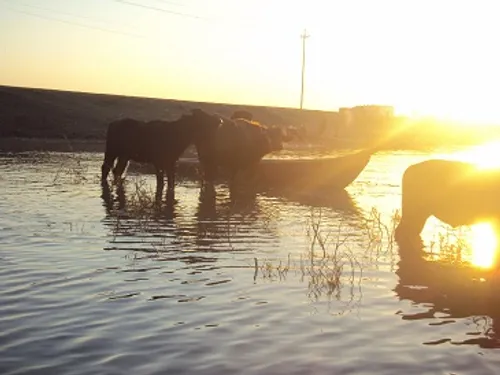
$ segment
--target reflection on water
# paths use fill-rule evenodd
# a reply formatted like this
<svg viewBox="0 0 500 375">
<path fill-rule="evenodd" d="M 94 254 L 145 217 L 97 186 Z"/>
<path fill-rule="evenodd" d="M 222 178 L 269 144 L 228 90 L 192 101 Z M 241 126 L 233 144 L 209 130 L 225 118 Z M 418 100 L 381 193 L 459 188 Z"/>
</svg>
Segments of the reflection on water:
<svg viewBox="0 0 500 375">
<path fill-rule="evenodd" d="M 390 217 L 400 206 L 400 179 L 404 168 L 431 155 L 400 153 L 378 153 L 348 191 L 258 191 L 253 194 L 231 194 L 225 185 L 217 186 L 215 195 L 200 189 L 197 183 L 182 180 L 176 188 L 177 204 L 169 206 L 155 202 L 154 179 L 147 176 L 129 176 L 124 185 L 101 187 L 98 179 L 102 155 L 84 154 L 9 155 L 0 158 L 0 187 L 4 193 L 0 202 L 0 281 L 0 372 L 7 374 L 34 373 L 98 373 L 129 373 L 140 374 L 181 373 L 225 374 L 242 372 L 279 374 L 328 373 L 384 374 L 419 373 L 487 373 L 487 368 L 498 366 L 499 359 L 481 348 L 498 347 L 498 305 L 491 270 L 470 267 L 470 254 L 459 255 L 451 246 L 438 257 L 419 258 L 392 243 Z M 485 238 L 484 226 L 472 231 L 473 243 Z M 429 226 L 423 236 L 428 251 L 432 238 Z"/>
<path fill-rule="evenodd" d="M 281 198 L 293 202 L 312 207 L 324 207 L 333 209 L 346 215 L 352 216 L 361 215 L 361 211 L 354 201 L 351 196 L 346 190 L 330 191 L 319 190 L 297 191 L 289 190 L 285 188 L 281 189 L 274 188 L 263 192 L 265 194 L 271 197 Z"/>
<path fill-rule="evenodd" d="M 495 266 L 496 260 L 496 252 L 498 244 L 497 238 L 499 234 L 495 232 L 491 224 L 489 223 L 479 223 L 471 226 L 471 239 L 470 239 L 472 250 L 471 262 L 474 266 L 489 268 Z"/>
<path fill-rule="evenodd" d="M 437 221 L 437 219 L 431 218 L 432 225 L 427 226 L 427 233 L 421 245 L 427 259 L 434 259 L 436 260 L 449 259 L 459 263 L 465 263 L 477 267 L 489 269 L 495 269 L 497 266 L 497 239 L 499 235 L 490 222 L 482 222 L 469 227 L 465 226 L 459 227 L 454 229 Z M 413 247 L 418 247 L 415 243 Z"/>
<path fill-rule="evenodd" d="M 471 227 L 470 235 L 466 237 L 465 241 L 469 243 L 471 248 L 471 254 L 469 261 L 474 265 L 481 267 L 491 267 L 495 266 L 498 237 L 499 233 L 495 233 L 492 223 L 485 222 L 476 224 Z M 472 147 L 464 151 L 459 151 L 443 157 L 448 159 L 466 161 L 474 164 L 480 169 L 500 168 L 500 159 L 497 157 L 500 146 L 500 141 L 492 141 L 478 146 Z"/>
<path fill-rule="evenodd" d="M 399 281 L 394 290 L 401 300 L 409 300 L 419 307 L 416 311 L 406 313 L 400 310 L 398 314 L 405 320 L 414 321 L 422 320 L 435 327 L 453 324 L 462 324 L 461 319 L 466 319 L 471 323 L 465 325 L 466 331 L 460 334 L 455 331 L 449 331 L 447 336 L 424 342 L 424 344 L 431 345 L 450 343 L 457 345 L 470 344 L 479 346 L 483 348 L 500 348 L 500 301 L 498 293 L 499 285 L 496 278 L 487 283 L 483 277 L 490 277 L 491 273 L 475 268 L 442 261 L 429 261 L 419 257 L 401 257 L 396 273 L 399 277 Z"/>
<path fill-rule="evenodd" d="M 185 259 L 206 259 L 205 255 L 200 255 L 196 252 L 239 251 L 248 250 L 249 240 L 253 243 L 267 244 L 274 241 L 280 236 L 273 232 L 272 218 L 275 214 L 271 207 L 263 208 L 255 194 L 232 195 L 228 189 L 219 188 L 215 191 L 199 190 L 195 209 L 192 215 L 186 214 L 186 204 L 179 201 L 174 205 L 167 205 L 157 201 L 154 193 L 136 181 L 129 184 L 125 183 L 117 185 L 114 190 L 106 185 L 102 187 L 102 198 L 106 213 L 104 224 L 109 227 L 114 238 L 113 249 L 119 249 L 122 241 L 128 247 L 133 241 L 140 245 L 136 250 L 154 252 L 155 255 L 183 251 L 188 254 Z M 154 246 L 149 248 L 151 236 L 154 240 Z M 190 199 L 195 198 L 191 194 Z"/>
</svg>

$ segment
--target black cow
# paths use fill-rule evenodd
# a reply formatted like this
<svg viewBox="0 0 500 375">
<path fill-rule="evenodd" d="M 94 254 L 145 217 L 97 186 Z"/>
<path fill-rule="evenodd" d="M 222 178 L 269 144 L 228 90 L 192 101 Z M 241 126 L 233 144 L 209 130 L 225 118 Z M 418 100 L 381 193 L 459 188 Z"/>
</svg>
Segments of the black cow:
<svg viewBox="0 0 500 375">
<path fill-rule="evenodd" d="M 109 172 L 113 167 L 115 183 L 120 179 L 130 160 L 151 164 L 155 167 L 157 180 L 157 197 L 161 197 L 164 184 L 164 176 L 166 172 L 168 178 L 167 199 L 174 198 L 175 175 L 176 163 L 188 146 L 194 143 L 197 148 L 202 148 L 203 143 L 210 138 L 210 134 L 215 133 L 221 122 L 221 117 L 208 114 L 196 108 L 191 114 L 185 115 L 175 121 L 162 121 L 158 120 L 145 122 L 127 118 L 112 122 L 108 126 L 104 161 L 102 165 L 102 183 L 106 185 Z M 114 167 L 115 159 L 119 159 Z"/>
<path fill-rule="evenodd" d="M 487 221 L 495 225 L 500 221 L 500 170 L 481 170 L 469 163 L 445 160 L 428 160 L 408 167 L 404 173 L 402 181 L 402 218 L 396 230 L 396 237 L 399 241 L 407 239 L 411 240 L 418 238 L 428 218 L 432 215 L 453 227 L 464 225 L 470 225 L 483 221 Z"/>
<path fill-rule="evenodd" d="M 291 138 L 284 129 L 277 127 L 268 127 L 257 122 L 241 118 L 235 119 L 224 119 L 221 125 L 211 134 L 211 138 L 198 149 L 198 154 L 204 173 L 205 180 L 211 184 L 216 177 L 218 169 L 223 169 L 229 176 L 231 182 L 239 171 L 246 169 L 255 165 L 266 155 L 272 152 L 282 150 L 283 148 L 283 142 L 289 141 Z"/>
</svg>

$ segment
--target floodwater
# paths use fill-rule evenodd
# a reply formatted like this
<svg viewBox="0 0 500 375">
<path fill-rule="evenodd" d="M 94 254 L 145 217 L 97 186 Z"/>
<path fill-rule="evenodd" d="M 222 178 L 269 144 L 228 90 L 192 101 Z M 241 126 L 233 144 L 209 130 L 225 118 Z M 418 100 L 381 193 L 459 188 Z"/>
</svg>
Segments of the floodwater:
<svg viewBox="0 0 500 375">
<path fill-rule="evenodd" d="M 218 186 L 216 201 L 201 196 L 197 181 L 179 181 L 176 192 L 177 204 L 173 210 L 153 208 L 155 177 L 129 173 L 123 190 L 102 191 L 99 181 L 101 154 L 84 153 L 38 153 L 4 154 L 0 159 L 0 283 L 0 374 L 411 374 L 496 374 L 499 367 L 500 306 L 488 280 L 473 278 L 475 253 L 482 251 L 472 230 L 452 231 L 431 219 L 424 230 L 424 242 L 434 257 L 413 263 L 400 262 L 397 245 L 389 236 L 400 206 L 400 180 L 406 166 L 432 156 L 426 153 L 386 152 L 375 155 L 358 179 L 342 193 L 272 194 L 259 193 L 252 197 L 230 197 L 225 186 Z"/>
</svg>

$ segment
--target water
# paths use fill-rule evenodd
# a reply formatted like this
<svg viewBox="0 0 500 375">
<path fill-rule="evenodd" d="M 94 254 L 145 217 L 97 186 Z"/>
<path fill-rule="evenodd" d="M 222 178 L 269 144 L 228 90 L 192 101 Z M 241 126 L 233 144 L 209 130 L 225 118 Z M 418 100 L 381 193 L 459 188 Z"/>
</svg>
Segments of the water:
<svg viewBox="0 0 500 375">
<path fill-rule="evenodd" d="M 400 207 L 400 177 L 406 166 L 429 157 L 426 153 L 395 152 L 377 154 L 345 194 L 284 196 L 259 194 L 255 197 L 231 199 L 225 186 L 219 186 L 216 203 L 200 197 L 196 181 L 181 181 L 176 189 L 178 203 L 173 212 L 157 212 L 150 206 L 155 180 L 152 176 L 128 175 L 124 195 L 112 190 L 112 202 L 104 202 L 99 181 L 101 154 L 27 153 L 0 157 L 0 188 L 3 194 L 0 204 L 0 374 L 233 374 L 403 374 L 479 374 L 496 373 L 500 362 L 497 354 L 500 310 L 488 283 L 470 280 L 468 271 L 448 259 L 410 264 L 399 263 L 398 248 L 371 220 L 379 214 L 383 223 L 390 226 L 392 213 Z M 443 231 L 430 219 L 423 236 L 429 248 L 437 231 Z"/>
</svg>

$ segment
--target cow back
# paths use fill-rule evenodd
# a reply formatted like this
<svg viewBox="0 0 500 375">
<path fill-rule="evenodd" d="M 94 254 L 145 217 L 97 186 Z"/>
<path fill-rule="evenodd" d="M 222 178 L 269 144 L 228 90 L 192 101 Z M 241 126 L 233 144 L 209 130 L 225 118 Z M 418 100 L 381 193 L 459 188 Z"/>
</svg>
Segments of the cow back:
<svg viewBox="0 0 500 375">
<path fill-rule="evenodd" d="M 161 166 L 170 165 L 177 160 L 189 145 L 205 138 L 207 132 L 217 128 L 220 122 L 219 118 L 207 114 L 201 111 L 193 111 L 193 114 L 185 115 L 174 121 L 157 120 L 146 122 L 130 119 L 123 119 L 109 123 L 106 144 L 106 152 L 114 156 L 142 162 L 152 163 Z"/>
</svg>

